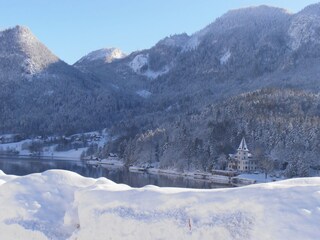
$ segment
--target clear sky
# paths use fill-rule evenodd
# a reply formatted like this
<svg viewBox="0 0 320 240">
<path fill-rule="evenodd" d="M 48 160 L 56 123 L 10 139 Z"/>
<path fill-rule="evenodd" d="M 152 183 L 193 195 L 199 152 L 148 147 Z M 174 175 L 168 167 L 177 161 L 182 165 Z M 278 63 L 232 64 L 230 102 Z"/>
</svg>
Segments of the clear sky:
<svg viewBox="0 0 320 240">
<path fill-rule="evenodd" d="M 285 8 L 295 13 L 308 5 L 320 1 L 320 0 L 0 0 L 0 29 L 21 25 L 28 26 L 36 36 L 58 56 L 67 62 L 71 64 L 89 52 L 106 47 L 118 47 L 127 53 L 151 47 L 159 40 L 167 36 L 184 32 L 191 34 L 201 29 L 229 10 L 232 9 L 263 4 Z"/>
</svg>

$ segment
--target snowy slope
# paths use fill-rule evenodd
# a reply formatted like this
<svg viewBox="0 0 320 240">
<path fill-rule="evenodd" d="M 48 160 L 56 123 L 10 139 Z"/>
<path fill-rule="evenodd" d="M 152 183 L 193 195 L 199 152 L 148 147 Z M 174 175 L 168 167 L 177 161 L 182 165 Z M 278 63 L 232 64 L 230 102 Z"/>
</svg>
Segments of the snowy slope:
<svg viewBox="0 0 320 240">
<path fill-rule="evenodd" d="M 61 60 L 56 56 L 44 45 L 35 37 L 29 28 L 21 26 L 16 26 L 16 27 L 7 29 L 0 32 L 0 81 L 7 81 L 19 79 L 23 78 L 27 78 L 30 80 L 33 75 L 39 74 L 45 71 L 52 65 L 56 64 L 61 65 Z"/>
<path fill-rule="evenodd" d="M 120 184 L 116 184 L 104 178 L 97 179 L 85 178 L 71 172 L 59 170 L 51 170 L 40 174 L 34 174 L 22 177 L 8 176 L 0 172 L 0 224 L 1 238 L 9 240 L 14 239 L 133 239 L 302 239 L 319 239 L 320 235 L 319 223 L 320 219 L 320 178 L 293 179 L 281 182 L 256 185 L 244 188 L 209 190 L 196 190 L 172 188 L 161 188 L 152 186 L 136 189 Z"/>
<path fill-rule="evenodd" d="M 80 159 L 82 152 L 87 150 L 87 147 L 75 149 L 71 149 L 66 151 L 57 151 L 55 150 L 57 146 L 58 145 L 54 144 L 53 145 L 45 147 L 43 149 L 40 155 L 43 157 L 48 157 L 56 159 L 78 160 L 80 160 Z M 12 143 L 0 144 L 0 152 L 4 151 L 8 151 L 10 150 L 18 153 L 16 155 L 27 156 L 33 155 L 32 154 L 28 148 L 24 147 L 24 145 L 27 146 L 33 142 L 35 140 L 28 139 L 21 141 Z"/>
<path fill-rule="evenodd" d="M 129 63 L 129 66 L 135 73 L 146 76 L 147 77 L 150 79 L 155 79 L 160 76 L 167 73 L 171 69 L 167 66 L 158 71 L 154 71 L 150 69 L 149 68 L 149 55 L 147 54 L 140 54 L 136 56 L 135 56 L 133 60 Z"/>
<path fill-rule="evenodd" d="M 110 63 L 115 60 L 123 58 L 127 55 L 120 50 L 121 49 L 115 48 L 104 48 L 92 52 L 88 54 L 79 60 L 76 64 L 81 64 L 79 63 L 85 64 L 83 63 L 87 64 L 94 61 L 102 61 L 106 63 Z"/>
<path fill-rule="evenodd" d="M 143 90 L 136 91 L 137 94 L 141 97 L 145 98 L 149 98 L 150 97 L 152 93 L 148 91 L 143 89 Z"/>
<path fill-rule="evenodd" d="M 307 7 L 295 15 L 294 16 L 291 22 L 288 32 L 290 39 L 290 47 L 294 50 L 298 49 L 304 45 L 316 44 L 320 44 L 319 36 L 320 36 L 319 30 L 320 26 L 320 3 L 312 5 Z"/>
</svg>

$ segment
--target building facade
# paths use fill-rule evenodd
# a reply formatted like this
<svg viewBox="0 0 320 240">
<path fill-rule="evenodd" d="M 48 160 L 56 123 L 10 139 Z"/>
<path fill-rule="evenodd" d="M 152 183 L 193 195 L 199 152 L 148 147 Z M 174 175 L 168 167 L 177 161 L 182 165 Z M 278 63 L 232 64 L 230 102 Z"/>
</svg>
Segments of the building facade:
<svg viewBox="0 0 320 240">
<path fill-rule="evenodd" d="M 229 154 L 228 169 L 229 170 L 239 171 L 244 172 L 256 171 L 257 169 L 257 162 L 249 151 L 246 143 L 245 138 L 242 138 L 241 142 L 235 154 Z"/>
</svg>

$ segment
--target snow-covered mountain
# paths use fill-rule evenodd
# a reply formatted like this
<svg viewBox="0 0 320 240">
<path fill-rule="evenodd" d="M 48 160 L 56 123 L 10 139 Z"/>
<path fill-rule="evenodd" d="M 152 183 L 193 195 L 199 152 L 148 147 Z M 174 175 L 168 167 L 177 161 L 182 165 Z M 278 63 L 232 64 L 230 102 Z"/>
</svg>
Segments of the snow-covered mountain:
<svg viewBox="0 0 320 240">
<path fill-rule="evenodd" d="M 32 34 L 32 32 L 26 27 L 17 26 L 0 32 L 0 97 L 2 103 L 0 107 L 0 122 L 1 120 L 0 132 L 43 133 L 49 133 L 70 131 L 95 129 L 99 125 L 103 126 L 110 123 L 110 119 L 114 118 L 117 114 L 108 115 L 108 113 L 115 113 L 117 106 L 125 105 L 127 95 L 123 94 L 119 91 L 115 91 L 111 85 L 105 84 L 100 89 L 101 81 L 91 74 L 84 73 L 62 61 L 56 56 Z M 134 101 L 131 98 L 130 105 Z"/>
<path fill-rule="evenodd" d="M 127 81 L 123 81 L 119 86 L 128 89 L 128 84 L 134 77 L 146 82 L 144 88 L 130 89 L 135 92 L 142 89 L 151 93 L 150 97 L 146 98 L 148 115 L 127 120 L 133 127 L 143 123 L 141 135 L 133 135 L 129 131 L 126 140 L 133 139 L 127 146 L 129 151 L 133 145 L 136 150 L 128 160 L 135 159 L 142 162 L 153 161 L 165 168 L 188 169 L 192 166 L 196 169 L 208 167 L 208 161 L 216 161 L 220 154 L 229 154 L 242 136 L 248 136 L 252 143 L 261 144 L 266 151 L 285 163 L 296 164 L 293 160 L 291 153 L 295 152 L 306 163 L 315 166 L 319 165 L 317 140 L 312 140 L 319 126 L 318 100 L 312 93 L 318 94 L 320 90 L 320 68 L 319 3 L 308 7 L 294 15 L 283 9 L 263 6 L 233 10 L 228 12 L 195 34 L 181 38 L 177 42 L 169 37 L 161 41 L 152 48 L 132 54 L 118 62 L 114 69 L 123 68 Z M 160 71 L 167 65 L 168 69 L 164 74 L 156 76 L 152 81 L 144 76 L 149 70 Z M 213 104 L 213 113 L 207 115 L 204 107 Z M 251 105 L 252 101 L 263 110 L 261 114 Z M 151 157 L 142 149 L 149 149 L 157 154 Z M 166 150 L 158 150 L 161 145 L 165 146 Z M 265 88 L 273 89 L 265 92 L 260 90 Z M 104 72 L 104 66 L 97 70 Z M 117 142 L 122 146 L 123 142 Z"/>
<path fill-rule="evenodd" d="M 296 14 L 292 14 L 282 9 L 264 6 L 232 10 L 216 20 L 205 28 L 190 36 L 183 47 L 184 50 L 179 52 L 167 74 L 160 76 L 151 85 L 149 90 L 158 96 L 157 101 L 163 97 L 168 101 L 171 97 L 173 104 L 183 98 L 190 100 L 185 103 L 188 107 L 196 102 L 201 103 L 209 103 L 213 100 L 268 86 L 279 87 L 293 86 L 304 89 L 319 90 L 320 86 L 317 81 L 320 72 L 317 66 L 320 62 L 319 41 L 319 23 L 318 18 L 320 13 L 316 10 L 319 5 L 313 5 Z"/>
<path fill-rule="evenodd" d="M 155 46 L 150 49 L 134 52 L 127 56 L 117 59 L 117 61 L 95 61 L 87 60 L 91 56 L 95 59 L 100 50 L 94 52 L 82 58 L 74 64 L 75 67 L 84 72 L 92 74 L 103 80 L 103 82 L 112 84 L 119 89 L 125 90 L 129 93 L 134 94 L 138 91 L 148 88 L 149 89 L 152 81 L 155 80 L 161 76 L 167 75 L 176 64 L 177 57 L 183 50 L 184 46 L 189 39 L 188 34 L 180 34 L 167 37 L 158 42 Z"/>
<path fill-rule="evenodd" d="M 320 3 L 318 4 L 310 5 L 297 14 L 293 16 L 288 32 L 290 38 L 289 45 L 293 50 L 297 51 L 303 48 L 304 54 L 319 55 L 319 51 L 318 49 L 320 45 Z"/>
<path fill-rule="evenodd" d="M 283 9 L 266 6 L 262 6 L 231 10 L 203 29 L 190 36 L 186 34 L 175 35 L 165 38 L 157 43 L 154 47 L 133 53 L 111 65 L 106 63 L 98 66 L 90 63 L 82 65 L 81 69 L 92 73 L 123 88 L 136 92 L 143 86 L 147 90 L 154 93 L 156 102 L 171 100 L 171 104 L 187 96 L 191 100 L 199 94 L 204 102 L 211 102 L 212 98 L 219 99 L 225 94 L 231 95 L 250 90 L 254 90 L 266 86 L 295 86 L 306 89 L 310 88 L 314 89 L 314 83 L 319 72 L 317 66 L 320 55 L 319 48 L 319 11 L 317 11 L 319 4 L 308 7 L 297 14 L 293 14 Z M 216 89 L 225 88 L 223 92 Z M 107 78 L 111 75 L 116 75 L 116 77 Z M 276 79 L 286 79 L 286 81 L 280 81 Z M 238 87 L 240 82 L 242 87 Z"/>
<path fill-rule="evenodd" d="M 1 71 L 0 80 L 4 81 L 4 80 L 8 81 L 17 80 L 17 78 L 32 78 L 33 75 L 39 74 L 47 69 L 50 65 L 55 64 L 62 64 L 58 57 L 53 54 L 35 37 L 27 27 L 20 26 L 16 26 L 16 27 L 9 29 L 0 32 L 0 67 Z"/>
<path fill-rule="evenodd" d="M 126 54 L 121 51 L 120 49 L 116 48 L 104 48 L 92 52 L 88 54 L 75 63 L 75 66 L 85 65 L 96 61 L 101 61 L 104 63 L 111 63 L 112 61 L 126 57 Z"/>
</svg>

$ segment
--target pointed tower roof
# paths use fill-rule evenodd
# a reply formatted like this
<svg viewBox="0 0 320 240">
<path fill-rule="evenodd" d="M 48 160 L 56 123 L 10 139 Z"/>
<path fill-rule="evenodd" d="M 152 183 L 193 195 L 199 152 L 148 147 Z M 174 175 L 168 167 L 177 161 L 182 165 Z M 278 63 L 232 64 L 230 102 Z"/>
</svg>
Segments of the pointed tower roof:
<svg viewBox="0 0 320 240">
<path fill-rule="evenodd" d="M 243 137 L 240 144 L 238 148 L 238 150 L 249 151 L 247 147 L 247 145 L 244 137 Z"/>
</svg>

